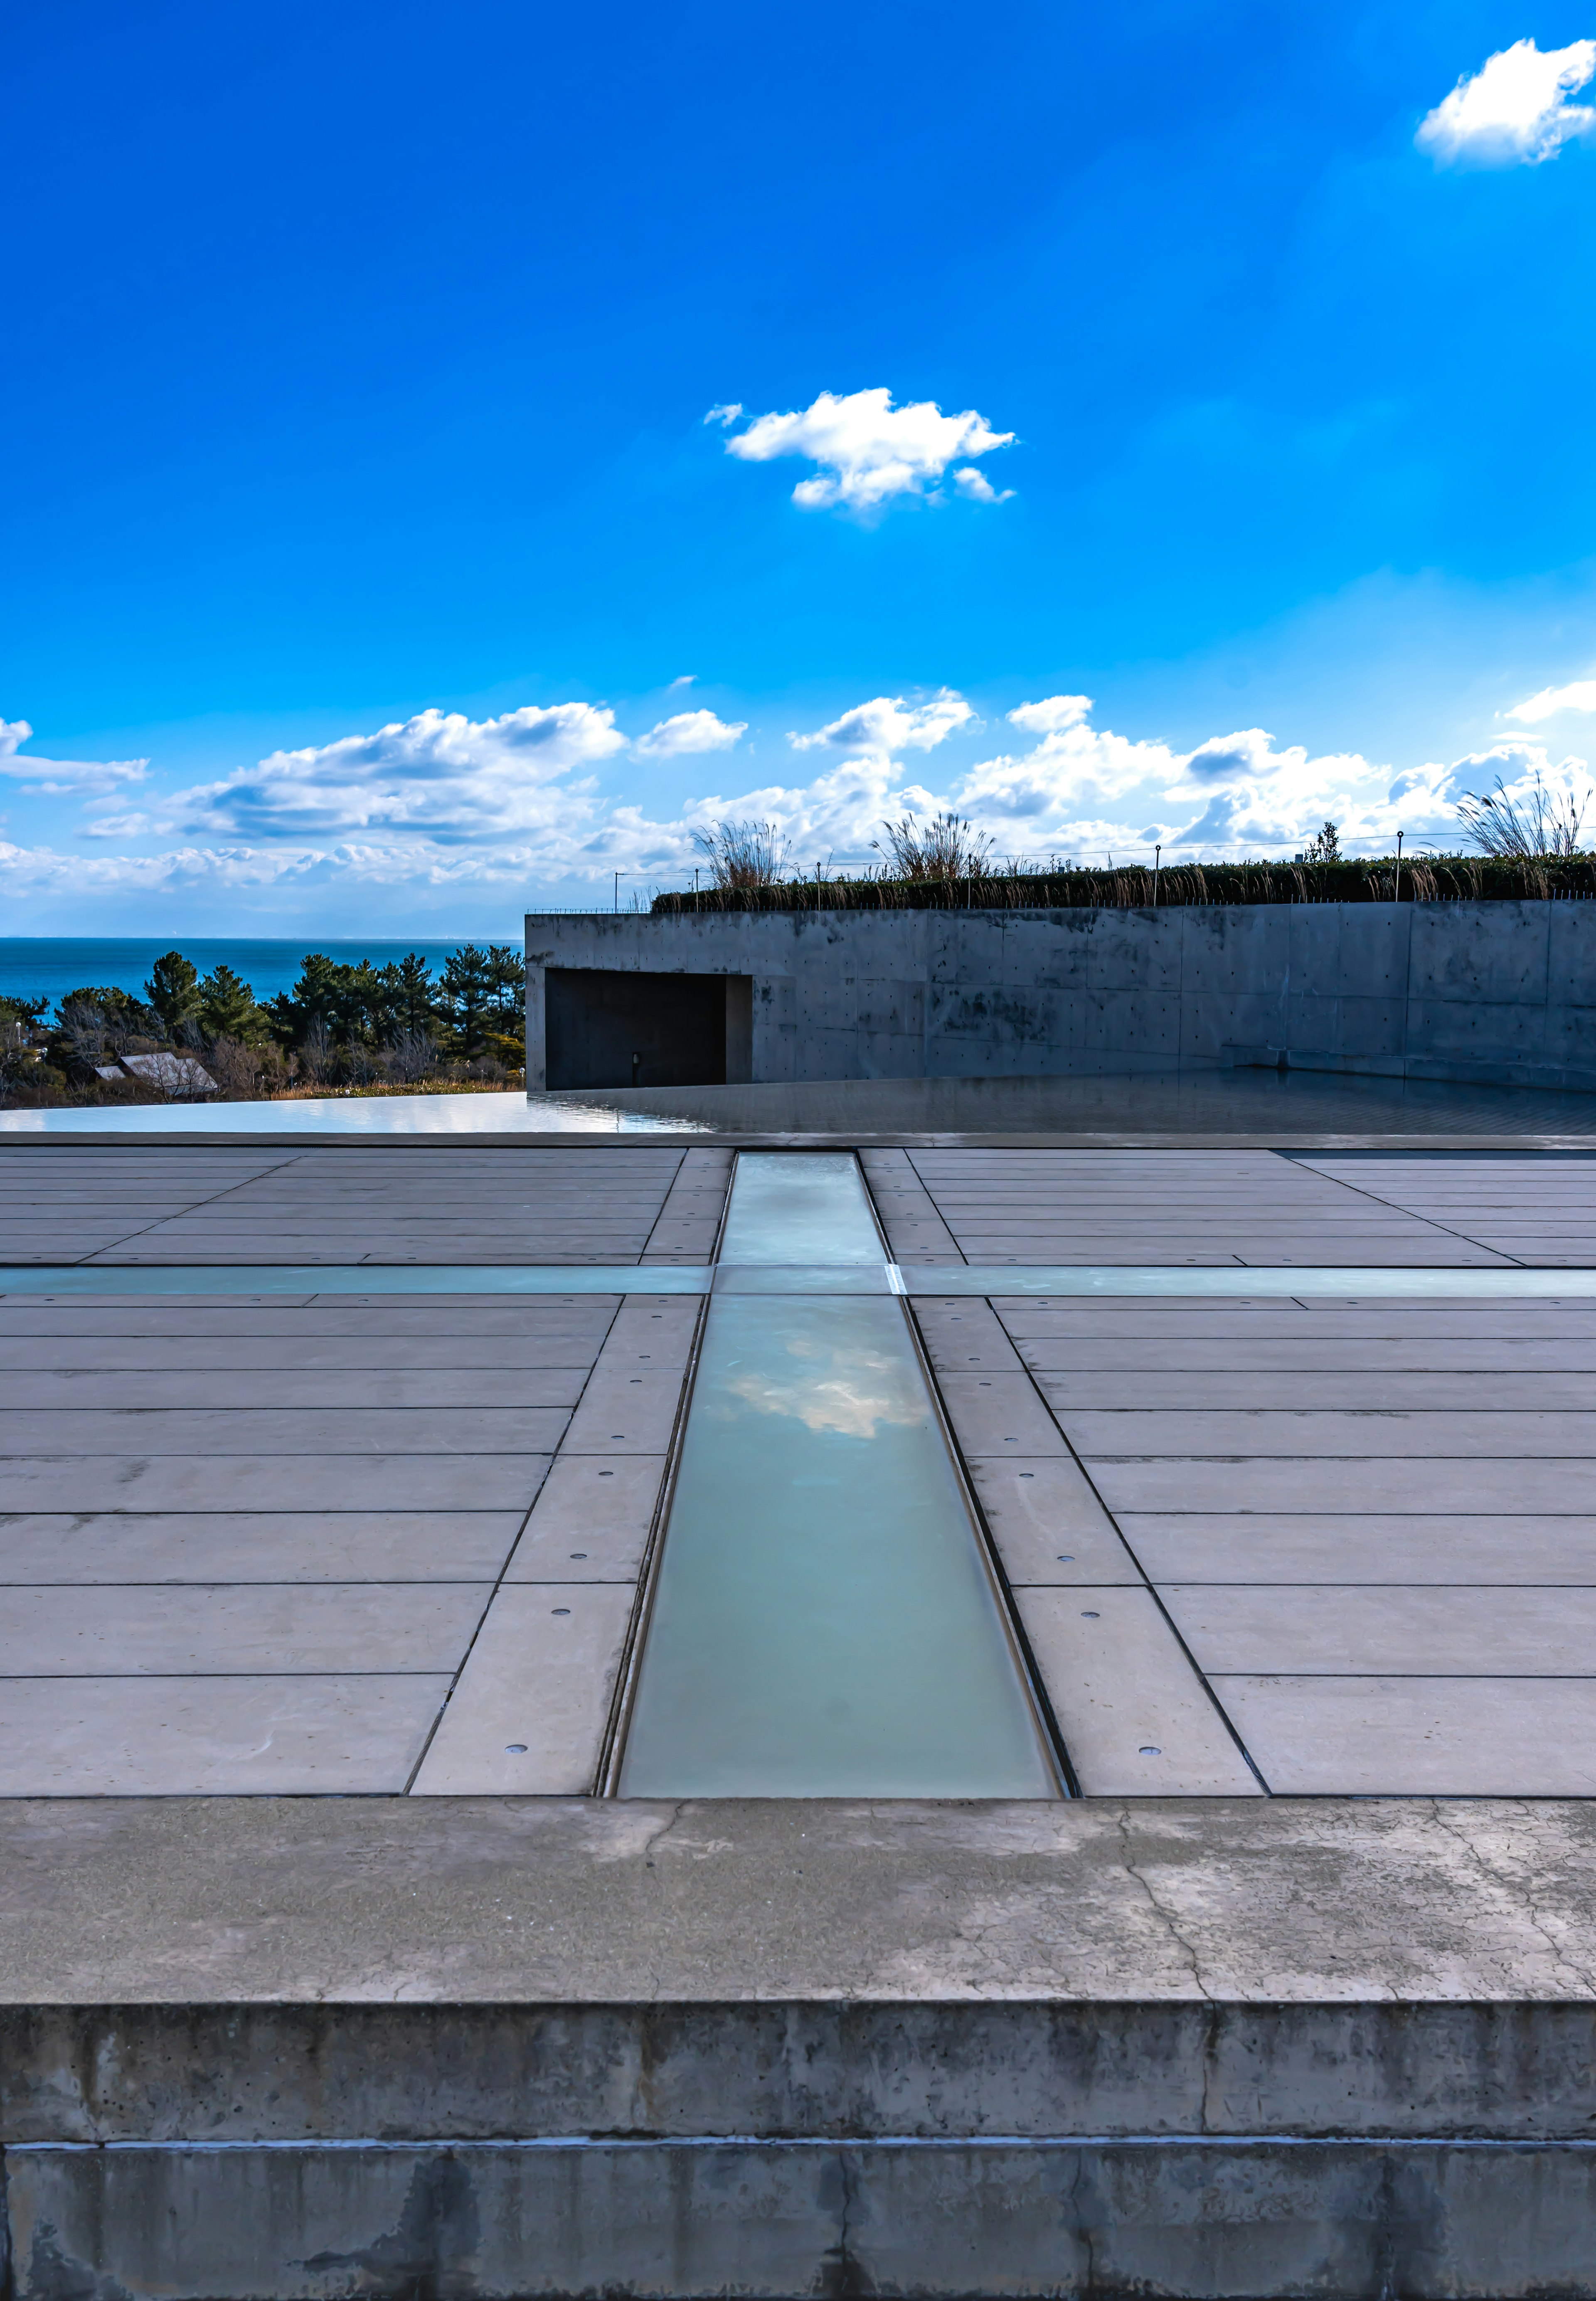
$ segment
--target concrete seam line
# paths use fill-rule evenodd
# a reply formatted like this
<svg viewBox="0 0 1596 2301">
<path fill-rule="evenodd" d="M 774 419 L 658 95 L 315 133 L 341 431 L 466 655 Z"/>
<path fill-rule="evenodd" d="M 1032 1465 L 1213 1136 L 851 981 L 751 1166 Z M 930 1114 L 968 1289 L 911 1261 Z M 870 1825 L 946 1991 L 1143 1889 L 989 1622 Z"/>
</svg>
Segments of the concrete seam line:
<svg viewBox="0 0 1596 2301">
<path fill-rule="evenodd" d="M 643 2137 L 578 2135 L 523 2138 L 322 2138 L 211 2140 L 35 2141 L 3 2145 L 4 2156 L 122 2154 L 204 2155 L 440 2151 L 461 2154 L 748 2149 L 773 2152 L 783 2150 L 914 2151 L 943 2154 L 958 2151 L 1118 2149 L 1149 2151 L 1254 2152 L 1269 2149 L 1447 2150 L 1512 2155 L 1575 2153 L 1596 2155 L 1596 2139 L 1587 2136 L 1518 2138 L 1441 2135 L 1290 2134 L 1234 2135 L 1191 2133 L 938 2136 L 754 2136 L 740 2134 Z"/>
</svg>

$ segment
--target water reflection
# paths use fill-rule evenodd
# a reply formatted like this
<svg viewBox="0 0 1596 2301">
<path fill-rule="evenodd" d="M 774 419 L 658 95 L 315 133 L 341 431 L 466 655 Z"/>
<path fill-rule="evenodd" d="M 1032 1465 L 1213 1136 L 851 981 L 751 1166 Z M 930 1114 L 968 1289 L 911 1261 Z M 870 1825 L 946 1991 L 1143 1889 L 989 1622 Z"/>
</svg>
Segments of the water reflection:
<svg viewBox="0 0 1596 2301">
<path fill-rule="evenodd" d="M 740 1409 L 792 1418 L 814 1432 L 832 1431 L 869 1440 L 883 1424 L 912 1425 L 923 1419 L 926 1410 L 923 1383 L 914 1360 L 872 1346 L 863 1336 L 838 1335 L 834 1318 L 825 1338 L 806 1330 L 790 1333 L 778 1347 L 786 1355 L 774 1368 L 750 1365 L 728 1378 L 723 1391 L 706 1399 L 704 1410 L 714 1418 L 734 1419 Z"/>
<path fill-rule="evenodd" d="M 716 1297 L 712 1302 L 623 1772 L 623 1795 L 1052 1796 L 1057 1790 L 898 1303 L 890 1298 Z"/>
</svg>

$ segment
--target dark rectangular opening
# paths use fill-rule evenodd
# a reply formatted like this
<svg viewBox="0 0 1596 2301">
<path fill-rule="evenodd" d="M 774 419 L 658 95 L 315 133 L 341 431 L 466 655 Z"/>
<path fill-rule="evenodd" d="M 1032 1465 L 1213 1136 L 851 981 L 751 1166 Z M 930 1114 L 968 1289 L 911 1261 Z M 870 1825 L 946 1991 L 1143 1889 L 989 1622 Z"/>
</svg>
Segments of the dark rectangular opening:
<svg viewBox="0 0 1596 2301">
<path fill-rule="evenodd" d="M 547 1085 L 549 1090 L 724 1084 L 727 1076 L 728 978 L 723 976 L 549 968 L 546 979 Z"/>
</svg>

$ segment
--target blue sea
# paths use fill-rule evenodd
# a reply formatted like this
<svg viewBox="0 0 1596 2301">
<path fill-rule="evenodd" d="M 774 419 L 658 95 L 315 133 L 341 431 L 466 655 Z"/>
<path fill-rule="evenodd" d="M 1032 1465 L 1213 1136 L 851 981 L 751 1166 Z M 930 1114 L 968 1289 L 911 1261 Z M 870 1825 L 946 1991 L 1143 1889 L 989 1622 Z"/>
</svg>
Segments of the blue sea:
<svg viewBox="0 0 1596 2301">
<path fill-rule="evenodd" d="M 68 992 L 85 986 L 107 986 L 140 993 L 155 959 L 172 948 L 181 950 L 204 975 L 222 962 L 249 984 L 259 1001 L 292 988 L 306 952 L 316 949 L 344 963 L 368 958 L 376 966 L 401 959 L 416 950 L 437 969 L 466 940 L 390 941 L 299 938 L 292 940 L 235 940 L 210 937 L 170 936 L 152 939 L 0 938 L 0 995 L 58 1000 Z M 498 940 L 519 945 L 520 937 L 512 931 Z"/>
</svg>

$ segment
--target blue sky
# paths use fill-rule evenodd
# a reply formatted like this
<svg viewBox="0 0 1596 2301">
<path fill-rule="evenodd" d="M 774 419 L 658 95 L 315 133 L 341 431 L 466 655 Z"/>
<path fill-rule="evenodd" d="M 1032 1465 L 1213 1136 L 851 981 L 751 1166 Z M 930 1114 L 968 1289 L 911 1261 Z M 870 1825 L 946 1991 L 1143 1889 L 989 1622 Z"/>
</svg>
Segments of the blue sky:
<svg viewBox="0 0 1596 2301">
<path fill-rule="evenodd" d="M 693 826 L 728 814 L 778 820 L 802 859 L 863 860 L 884 816 L 954 804 L 1012 855 L 1287 853 L 1328 814 L 1364 849 L 1459 842 L 1456 795 L 1540 771 L 1581 787 L 1596 738 L 1596 464 L 1590 453 L 1596 217 L 1596 9 L 1546 4 L 996 6 L 528 6 L 121 7 L 63 3 L 10 18 L 4 262 L 11 342 L 0 384 L 0 878 L 7 931 L 507 932 L 529 903 L 581 904 L 690 875 Z"/>
</svg>

